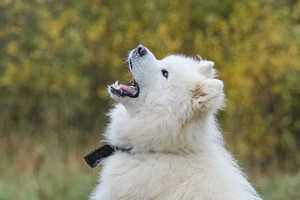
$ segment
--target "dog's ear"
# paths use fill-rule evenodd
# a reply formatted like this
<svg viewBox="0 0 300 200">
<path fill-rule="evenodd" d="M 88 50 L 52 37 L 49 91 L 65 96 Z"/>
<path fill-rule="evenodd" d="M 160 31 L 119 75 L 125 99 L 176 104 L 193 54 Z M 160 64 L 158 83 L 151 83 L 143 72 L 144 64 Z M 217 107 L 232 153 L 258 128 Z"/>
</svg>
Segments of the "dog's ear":
<svg viewBox="0 0 300 200">
<path fill-rule="evenodd" d="M 197 84 L 196 84 L 195 88 L 193 92 L 192 101 L 194 109 L 204 108 L 208 109 L 209 108 L 221 108 L 223 104 L 224 95 L 223 90 L 223 83 L 221 80 L 215 79 L 207 79 L 202 82 Z"/>
<path fill-rule="evenodd" d="M 199 63 L 198 68 L 201 74 L 202 74 L 208 78 L 212 78 L 214 77 L 216 72 L 214 68 L 213 69 L 214 63 L 213 61 L 204 60 L 200 60 Z"/>
</svg>

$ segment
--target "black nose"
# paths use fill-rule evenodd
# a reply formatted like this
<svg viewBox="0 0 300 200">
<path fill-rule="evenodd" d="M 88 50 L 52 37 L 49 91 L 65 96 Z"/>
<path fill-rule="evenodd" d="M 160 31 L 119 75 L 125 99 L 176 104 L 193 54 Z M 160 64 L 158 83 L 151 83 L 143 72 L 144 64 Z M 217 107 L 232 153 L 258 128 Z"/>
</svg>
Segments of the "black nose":
<svg viewBox="0 0 300 200">
<path fill-rule="evenodd" d="M 140 44 L 139 46 L 138 44 L 137 50 L 140 56 L 142 56 L 146 54 L 147 52 L 146 47 L 144 47 L 144 46 Z"/>
</svg>

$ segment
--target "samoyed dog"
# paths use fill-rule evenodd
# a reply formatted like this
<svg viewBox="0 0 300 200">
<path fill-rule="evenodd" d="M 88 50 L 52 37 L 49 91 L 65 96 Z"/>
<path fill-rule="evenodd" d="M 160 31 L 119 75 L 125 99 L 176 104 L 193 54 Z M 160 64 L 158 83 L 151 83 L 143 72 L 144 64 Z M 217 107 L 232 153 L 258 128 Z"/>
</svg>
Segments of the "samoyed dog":
<svg viewBox="0 0 300 200">
<path fill-rule="evenodd" d="M 116 83 L 108 87 L 108 92 L 113 99 L 118 102 L 110 112 L 110 121 L 105 136 L 105 140 L 110 146 L 115 148 L 113 154 L 101 161 L 102 166 L 99 183 L 92 194 L 90 200 L 260 200 L 261 198 L 251 185 L 230 154 L 224 147 L 222 136 L 217 124 L 215 116 L 218 109 L 222 108 L 224 100 L 223 82 L 215 78 L 215 70 L 213 61 L 199 60 L 179 55 L 170 55 L 161 60 L 157 60 L 153 54 L 142 44 L 131 51 L 128 58 L 129 68 L 134 80 L 132 87 Z"/>
</svg>

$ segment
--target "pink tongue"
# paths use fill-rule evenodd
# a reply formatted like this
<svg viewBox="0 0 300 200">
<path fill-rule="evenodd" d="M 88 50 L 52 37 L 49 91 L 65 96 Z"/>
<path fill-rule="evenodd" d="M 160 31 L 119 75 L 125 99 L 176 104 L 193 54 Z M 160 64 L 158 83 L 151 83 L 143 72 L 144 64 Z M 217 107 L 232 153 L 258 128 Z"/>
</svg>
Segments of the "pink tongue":
<svg viewBox="0 0 300 200">
<path fill-rule="evenodd" d="M 124 85 L 120 84 L 119 86 L 121 89 L 126 91 L 132 94 L 134 94 L 138 91 L 136 90 L 131 87 Z"/>
</svg>

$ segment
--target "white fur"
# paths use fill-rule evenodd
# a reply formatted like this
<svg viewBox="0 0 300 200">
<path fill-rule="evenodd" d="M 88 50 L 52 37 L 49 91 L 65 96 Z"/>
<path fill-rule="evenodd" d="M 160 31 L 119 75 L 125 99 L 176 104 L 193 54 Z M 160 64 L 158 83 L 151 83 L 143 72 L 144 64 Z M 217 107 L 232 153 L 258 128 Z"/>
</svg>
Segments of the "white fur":
<svg viewBox="0 0 300 200">
<path fill-rule="evenodd" d="M 134 49 L 129 56 L 133 65 L 132 73 L 134 78 L 140 86 L 140 93 L 139 98 L 119 97 L 111 93 L 112 98 L 119 102 L 110 112 L 110 122 L 105 136 L 108 143 L 121 147 L 132 148 L 132 153 L 117 152 L 104 161 L 101 171 L 99 184 L 91 195 L 91 200 L 257 200 L 261 199 L 249 183 L 231 156 L 224 147 L 222 136 L 218 128 L 214 115 L 223 105 L 224 98 L 222 81 L 214 78 L 215 74 L 213 67 L 214 63 L 210 61 L 197 60 L 182 56 L 172 55 L 158 61 L 147 48 L 147 54 L 141 57 Z M 161 74 L 163 69 L 168 71 L 169 75 L 167 79 Z"/>
</svg>

